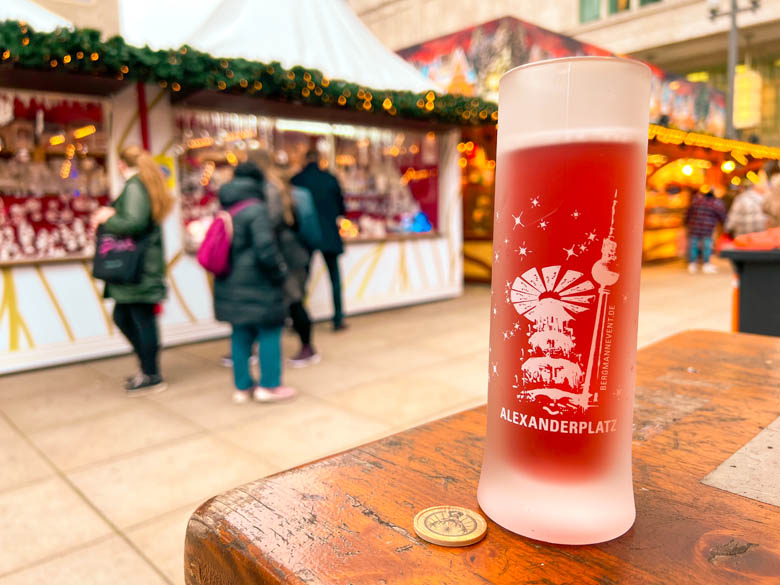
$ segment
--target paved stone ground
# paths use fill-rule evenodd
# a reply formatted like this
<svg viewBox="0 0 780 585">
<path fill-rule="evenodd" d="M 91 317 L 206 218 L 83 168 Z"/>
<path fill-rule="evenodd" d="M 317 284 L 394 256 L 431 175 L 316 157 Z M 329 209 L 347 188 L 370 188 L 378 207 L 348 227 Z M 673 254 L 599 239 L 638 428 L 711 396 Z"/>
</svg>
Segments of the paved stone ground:
<svg viewBox="0 0 780 585">
<path fill-rule="evenodd" d="M 135 370 L 132 358 L 122 357 L 0 378 L 0 585 L 55 583 L 59 585 L 154 585 L 183 583 L 183 538 L 188 517 L 197 505 L 215 493 L 254 479 L 484 402 L 486 397 L 489 288 L 474 285 L 460 299 L 351 318 L 349 330 L 335 335 L 323 324 L 314 333 L 324 361 L 308 369 L 286 371 L 286 381 L 302 391 L 299 400 L 283 405 L 231 404 L 231 373 L 217 365 L 217 358 L 228 348 L 224 340 L 166 350 L 162 367 L 171 387 L 168 392 L 152 397 L 127 399 L 121 390 L 121 378 Z M 648 267 L 643 272 L 639 341 L 641 346 L 687 328 L 729 330 L 732 274 L 726 265 L 717 276 L 688 275 L 680 264 Z M 284 343 L 287 356 L 297 348 L 288 334 Z"/>
</svg>

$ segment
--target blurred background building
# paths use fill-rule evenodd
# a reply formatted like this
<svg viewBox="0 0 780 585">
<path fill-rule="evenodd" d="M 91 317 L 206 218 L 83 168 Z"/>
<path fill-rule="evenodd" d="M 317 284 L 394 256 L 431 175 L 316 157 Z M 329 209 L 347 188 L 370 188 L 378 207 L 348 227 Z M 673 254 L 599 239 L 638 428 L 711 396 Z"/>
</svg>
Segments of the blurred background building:
<svg viewBox="0 0 780 585">
<path fill-rule="evenodd" d="M 668 72 L 684 75 L 691 81 L 708 82 L 724 92 L 727 88 L 727 54 L 729 18 L 710 19 L 711 4 L 706 0 L 559 0 L 541 3 L 530 0 L 457 0 L 348 0 L 353 8 L 379 39 L 394 50 L 400 50 L 483 23 L 508 16 L 516 18 L 615 53 L 640 58 Z M 780 84 L 780 1 L 764 0 L 755 12 L 747 11 L 739 15 L 739 61 L 735 110 L 735 124 L 743 139 L 757 138 L 763 144 L 780 145 L 780 112 L 778 91 Z M 740 7 L 750 7 L 750 0 L 739 0 Z M 728 9 L 728 0 L 723 0 L 721 8 Z"/>
</svg>

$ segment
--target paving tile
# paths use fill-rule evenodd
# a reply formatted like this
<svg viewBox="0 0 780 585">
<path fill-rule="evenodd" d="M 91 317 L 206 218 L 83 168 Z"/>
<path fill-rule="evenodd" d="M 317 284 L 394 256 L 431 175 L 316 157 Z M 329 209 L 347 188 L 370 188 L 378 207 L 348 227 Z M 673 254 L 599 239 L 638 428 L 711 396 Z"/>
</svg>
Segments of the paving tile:
<svg viewBox="0 0 780 585">
<path fill-rule="evenodd" d="M 154 565 L 163 572 L 170 582 L 176 585 L 184 585 L 184 560 L 183 549 L 187 525 L 190 517 L 196 508 L 193 506 L 184 508 L 152 520 L 127 530 L 127 535 L 133 542 Z M 0 585 L 4 584 L 0 580 Z"/>
<path fill-rule="evenodd" d="M 213 387 L 177 394 L 161 394 L 157 399 L 161 407 L 205 429 L 217 429 L 236 424 L 243 421 L 255 419 L 266 411 L 278 408 L 279 404 L 262 404 L 252 403 L 239 405 L 232 402 L 231 397 L 233 386 L 231 382 L 217 387 Z"/>
<path fill-rule="evenodd" d="M 486 350 L 460 356 L 459 358 L 450 360 L 425 369 L 423 376 L 455 388 L 462 392 L 466 397 L 480 399 L 487 402 L 487 390 L 489 378 L 488 354 Z"/>
<path fill-rule="evenodd" d="M 104 377 L 86 367 L 84 363 L 75 365 L 50 368 L 15 374 L 0 375 L 0 406 L 5 401 L 13 398 L 28 397 L 38 393 L 54 390 L 64 391 L 87 384 L 95 383 L 95 379 L 104 379 Z"/>
<path fill-rule="evenodd" d="M 107 535 L 111 532 L 110 528 L 60 477 L 52 477 L 17 490 L 0 493 L 0 516 L 2 523 L 0 534 L 0 575 L 22 568 L 57 554 Z"/>
<path fill-rule="evenodd" d="M 0 578 L 0 585 L 20 585 L 43 584 L 72 585 L 166 585 L 166 581 L 120 537 L 112 536 L 99 542 L 51 559 L 24 570 Z"/>
<path fill-rule="evenodd" d="M 365 354 L 357 353 L 336 355 L 332 352 L 322 358 L 319 364 L 300 369 L 288 368 L 283 373 L 284 382 L 307 394 L 319 395 L 348 388 L 379 379 L 384 376 L 390 375 L 396 366 L 386 360 L 380 367 L 374 363 L 367 363 Z M 383 351 L 382 355 L 389 355 Z"/>
<path fill-rule="evenodd" d="M 85 369 L 84 381 L 80 384 L 60 384 L 55 373 L 51 373 L 52 385 L 46 389 L 31 395 L 6 400 L 0 403 L 0 409 L 24 432 L 30 432 L 58 425 L 70 423 L 108 412 L 120 410 L 126 406 L 128 400 L 121 387 Z"/>
<path fill-rule="evenodd" d="M 105 515 L 121 528 L 137 524 L 189 504 L 197 504 L 222 491 L 275 472 L 278 468 L 264 462 L 249 452 L 212 437 L 198 436 L 155 449 L 87 467 L 69 474 L 70 478 Z"/>
<path fill-rule="evenodd" d="M 53 463 L 63 470 L 69 470 L 92 463 L 98 462 L 141 449 L 163 444 L 172 440 L 203 431 L 200 427 L 167 411 L 153 403 L 132 400 L 127 402 L 122 410 L 114 411 L 92 418 L 31 433 L 30 438 L 46 455 Z"/>
<path fill-rule="evenodd" d="M 335 407 L 345 408 L 359 415 L 377 418 L 393 425 L 410 426 L 429 419 L 438 412 L 481 396 L 481 391 L 473 388 L 461 388 L 443 381 L 421 370 L 412 374 L 406 374 L 384 379 L 377 382 L 360 385 L 344 391 L 329 393 L 321 398 Z M 474 396 L 478 391 L 480 396 Z"/>
<path fill-rule="evenodd" d="M 350 413 L 339 407 L 322 402 L 317 399 L 305 396 L 281 406 L 276 410 L 261 418 L 219 431 L 217 435 L 232 443 L 251 450 L 282 469 L 287 469 L 318 458 L 366 443 L 388 433 L 393 424 L 380 422 L 373 417 Z M 378 411 L 372 414 L 381 418 L 386 414 Z"/>
<path fill-rule="evenodd" d="M 23 437 L 4 421 L 0 418 L 0 478 L 0 492 L 13 488 L 21 484 L 27 483 L 53 475 L 55 471 L 28 443 Z"/>
</svg>

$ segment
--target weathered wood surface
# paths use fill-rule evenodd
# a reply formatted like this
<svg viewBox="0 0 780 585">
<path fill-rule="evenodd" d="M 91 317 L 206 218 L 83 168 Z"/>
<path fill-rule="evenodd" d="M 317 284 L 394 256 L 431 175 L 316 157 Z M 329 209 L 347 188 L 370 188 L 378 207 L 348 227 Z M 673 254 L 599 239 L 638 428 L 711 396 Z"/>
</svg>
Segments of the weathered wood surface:
<svg viewBox="0 0 780 585">
<path fill-rule="evenodd" d="M 485 424 L 485 408 L 474 409 L 299 468 L 231 490 L 208 501 L 193 514 L 186 534 L 185 571 L 187 585 L 231 585 L 267 583 L 364 585 L 377 584 L 459 585 L 484 583 L 557 585 L 698 584 L 780 585 L 780 508 L 701 484 L 702 479 L 780 415 L 780 338 L 696 331 L 680 334 L 642 350 L 639 355 L 634 442 L 634 478 L 638 521 L 627 534 L 609 543 L 582 547 L 553 546 L 517 536 L 490 522 L 486 539 L 468 548 L 450 549 L 427 544 L 415 536 L 412 525 L 413 514 L 426 507 L 445 503 L 477 508 L 476 490 L 481 462 Z"/>
</svg>

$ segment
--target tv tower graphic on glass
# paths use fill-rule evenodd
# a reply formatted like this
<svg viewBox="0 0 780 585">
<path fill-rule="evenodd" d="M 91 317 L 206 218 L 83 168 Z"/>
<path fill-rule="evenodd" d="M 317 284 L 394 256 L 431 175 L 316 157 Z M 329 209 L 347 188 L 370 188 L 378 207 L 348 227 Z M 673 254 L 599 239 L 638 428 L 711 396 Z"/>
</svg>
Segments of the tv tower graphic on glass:
<svg viewBox="0 0 780 585">
<path fill-rule="evenodd" d="M 606 319 L 609 288 L 618 280 L 619 274 L 610 270 L 609 266 L 617 257 L 617 246 L 614 236 L 615 211 L 617 200 L 617 191 L 612 206 L 612 216 L 609 234 L 602 242 L 600 259 L 591 267 L 592 278 L 600 287 L 597 295 L 589 293 L 596 287 L 577 270 L 562 270 L 562 266 L 548 266 L 541 269 L 533 268 L 516 278 L 511 287 L 510 299 L 516 311 L 531 322 L 529 330 L 529 348 L 522 365 L 522 380 L 517 380 L 517 388 L 523 387 L 516 397 L 521 401 L 537 402 L 550 414 L 557 415 L 563 412 L 584 411 L 598 405 L 598 394 L 591 389 L 593 373 L 598 371 Z M 577 351 L 577 342 L 572 325 L 577 315 L 588 310 L 596 298 L 596 314 L 586 368 L 583 372 L 582 354 Z"/>
</svg>

